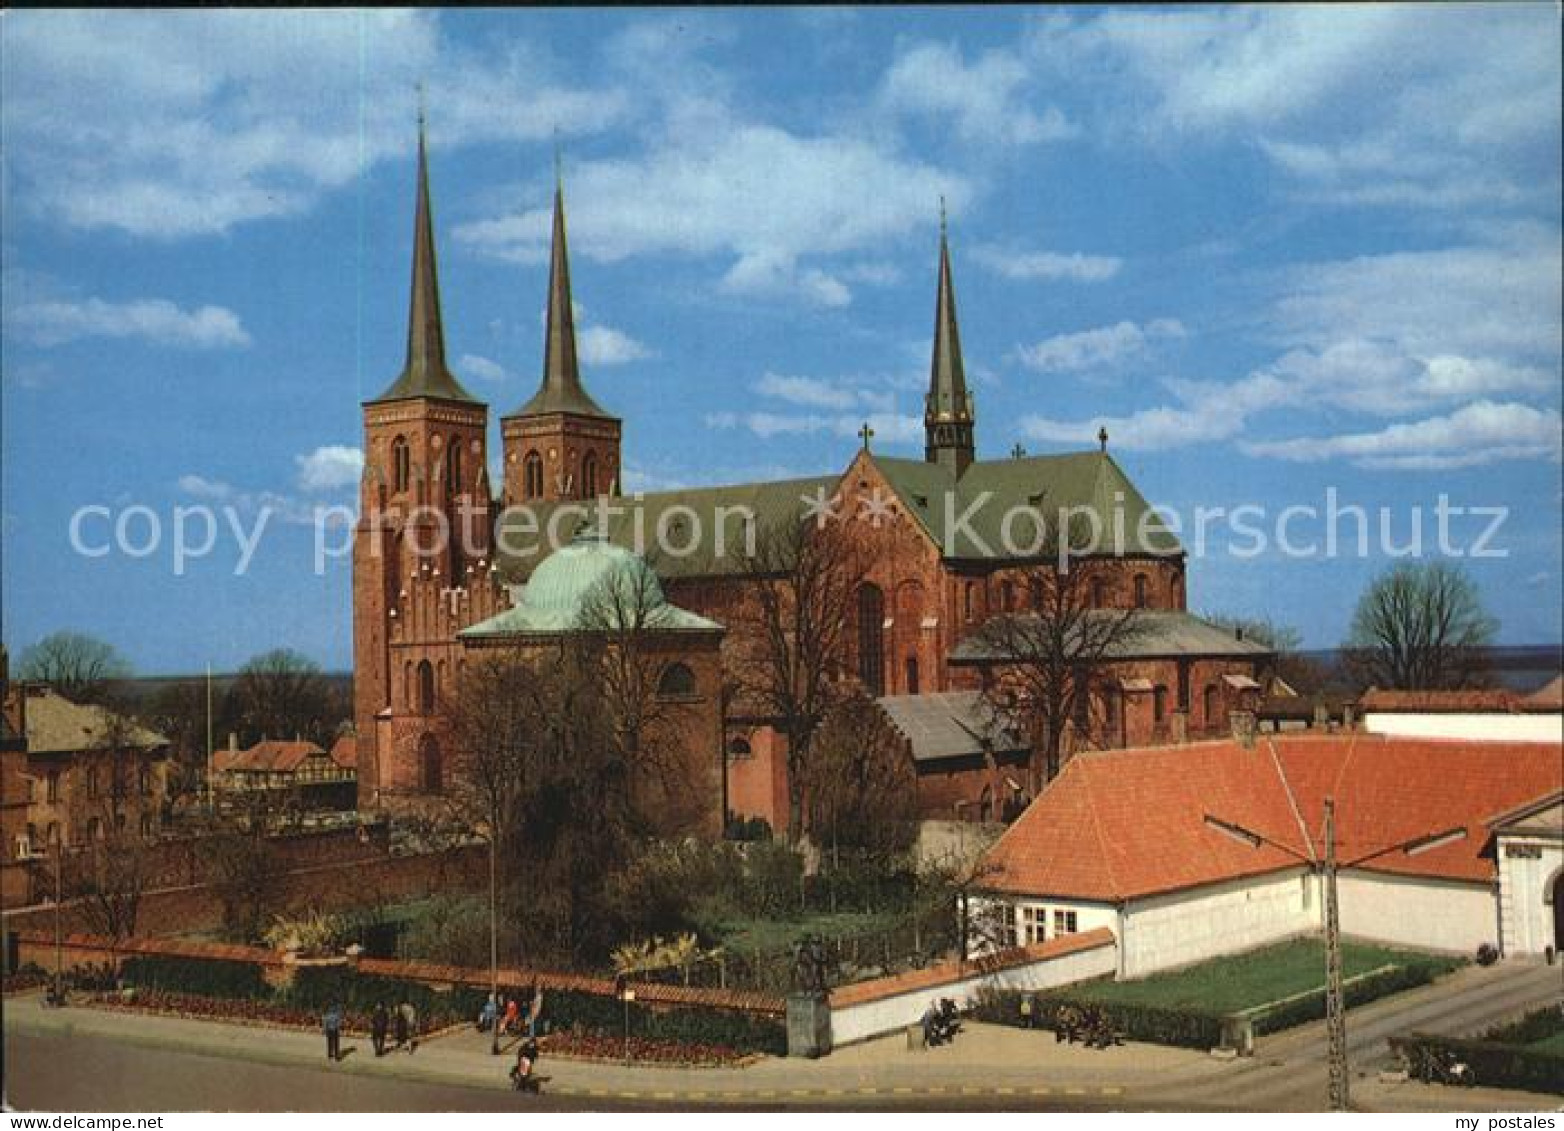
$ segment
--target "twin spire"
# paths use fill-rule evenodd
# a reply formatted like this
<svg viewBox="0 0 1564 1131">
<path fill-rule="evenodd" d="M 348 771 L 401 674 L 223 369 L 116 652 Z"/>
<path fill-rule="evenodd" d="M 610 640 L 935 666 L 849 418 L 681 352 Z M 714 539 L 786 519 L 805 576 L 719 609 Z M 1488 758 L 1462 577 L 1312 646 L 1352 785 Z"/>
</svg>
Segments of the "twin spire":
<svg viewBox="0 0 1564 1131">
<path fill-rule="evenodd" d="M 422 398 L 478 403 L 449 370 L 446 362 L 429 186 L 424 117 L 420 107 L 418 126 L 417 187 L 406 362 L 400 376 L 373 403 Z M 562 183 L 557 160 L 544 370 L 539 392 L 515 414 L 520 416 L 557 412 L 612 419 L 588 396 L 581 383 L 577 356 L 569 275 Z"/>
</svg>

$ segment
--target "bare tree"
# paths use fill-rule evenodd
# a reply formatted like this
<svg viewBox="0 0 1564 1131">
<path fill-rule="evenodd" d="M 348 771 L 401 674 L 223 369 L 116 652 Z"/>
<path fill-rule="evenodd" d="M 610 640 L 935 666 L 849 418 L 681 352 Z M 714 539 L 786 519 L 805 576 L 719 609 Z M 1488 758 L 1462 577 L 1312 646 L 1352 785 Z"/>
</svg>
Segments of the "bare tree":
<svg viewBox="0 0 1564 1131">
<path fill-rule="evenodd" d="M 1464 570 L 1444 562 L 1400 563 L 1374 580 L 1357 603 L 1346 645 L 1348 668 L 1363 685 L 1402 690 L 1443 690 L 1484 685 L 1487 679 L 1485 651 L 1496 635 L 1497 622 L 1484 611 L 1476 585 Z"/>
<path fill-rule="evenodd" d="M 810 823 L 825 847 L 843 846 L 864 851 L 881 862 L 910 848 L 917 832 L 916 786 L 914 769 L 905 754 L 901 740 L 884 712 L 866 695 L 856 694 L 842 700 L 830 711 L 816 739 L 816 759 L 809 802 Z"/>
<path fill-rule="evenodd" d="M 1033 764 L 1033 790 L 1053 779 L 1061 769 L 1066 734 L 1073 731 L 1082 744 L 1101 731 L 1103 720 L 1101 697 L 1093 694 L 1107 666 L 1143 632 L 1137 608 L 1096 608 L 1093 590 L 1094 570 L 1073 553 L 1058 554 L 1056 550 L 1047 554 L 1048 559 L 1025 569 L 1021 578 L 1030 598 L 1030 611 L 996 616 L 984 624 L 973 637 L 999 671 L 996 678 L 985 680 L 984 701 L 993 728 L 1027 735 L 1040 765 Z M 1057 534 L 1073 547 L 1090 545 L 1087 530 L 1078 524 Z"/>
<path fill-rule="evenodd" d="M 46 682 L 67 699 L 77 703 L 101 703 L 108 699 L 116 682 L 129 678 L 132 673 L 131 665 L 112 645 L 87 635 L 70 631 L 60 631 L 44 638 L 24 650 L 18 659 L 17 674 L 18 679 Z"/>
<path fill-rule="evenodd" d="M 735 611 L 735 661 L 739 700 L 759 715 L 772 719 L 786 740 L 789 805 L 787 836 L 795 844 L 804 833 L 805 806 L 813 765 L 813 741 L 832 707 L 846 692 L 845 673 L 858 592 L 868 565 L 845 530 L 846 522 L 821 523 L 809 517 L 774 522 L 757 533 L 755 552 L 744 560 L 746 596 Z"/>
<path fill-rule="evenodd" d="M 280 858 L 270 834 L 277 809 L 277 801 L 266 789 L 232 792 L 212 834 L 201 842 L 201 854 L 210 873 L 212 886 L 222 906 L 224 926 L 231 935 L 248 942 L 258 939 L 267 921 L 276 910 L 280 892 Z"/>
<path fill-rule="evenodd" d="M 318 665 L 307 657 L 288 649 L 277 649 L 253 657 L 242 667 L 230 692 L 234 700 L 234 710 L 249 738 L 291 739 L 299 735 L 324 744 L 331 741 L 334 720 L 328 720 L 327 689 Z"/>
</svg>

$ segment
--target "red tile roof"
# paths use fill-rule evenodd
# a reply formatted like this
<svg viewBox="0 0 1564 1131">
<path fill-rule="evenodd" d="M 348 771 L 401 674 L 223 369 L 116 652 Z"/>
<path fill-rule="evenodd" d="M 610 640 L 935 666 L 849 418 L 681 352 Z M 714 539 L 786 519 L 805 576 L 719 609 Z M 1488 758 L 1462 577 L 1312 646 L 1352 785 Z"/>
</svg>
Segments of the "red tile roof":
<svg viewBox="0 0 1564 1131">
<path fill-rule="evenodd" d="M 1504 689 L 1482 690 L 1408 691 L 1370 689 L 1360 696 L 1359 707 L 1363 712 L 1406 713 L 1510 713 L 1555 711 L 1561 709 L 1556 697 L 1551 701 L 1542 697 L 1547 688 L 1527 697 Z"/>
<path fill-rule="evenodd" d="M 1564 675 L 1556 677 L 1541 688 L 1526 697 L 1525 701 L 1531 709 L 1555 711 L 1564 711 Z"/>
<path fill-rule="evenodd" d="M 357 740 L 355 735 L 345 735 L 338 738 L 333 745 L 330 752 L 331 759 L 340 767 L 346 769 L 355 769 L 357 764 Z"/>
<path fill-rule="evenodd" d="M 220 772 L 261 772 L 292 773 L 308 758 L 327 753 L 314 742 L 302 741 L 262 740 L 246 750 L 237 751 L 221 750 L 213 754 L 213 768 Z"/>
<path fill-rule="evenodd" d="M 989 890 L 1113 902 L 1292 868 L 1323 856 L 1321 827 L 1324 797 L 1336 799 L 1338 860 L 1368 870 L 1479 881 L 1493 878 L 1485 819 L 1557 789 L 1564 780 L 1564 747 L 1554 744 L 1423 740 L 1356 734 L 1262 738 L 1249 750 L 1232 741 L 1078 755 L 999 840 L 984 861 L 993 871 L 983 882 Z M 1465 837 L 1412 854 L 1385 848 L 1461 828 Z M 1209 815 L 1266 838 L 1257 846 L 1206 822 Z"/>
</svg>

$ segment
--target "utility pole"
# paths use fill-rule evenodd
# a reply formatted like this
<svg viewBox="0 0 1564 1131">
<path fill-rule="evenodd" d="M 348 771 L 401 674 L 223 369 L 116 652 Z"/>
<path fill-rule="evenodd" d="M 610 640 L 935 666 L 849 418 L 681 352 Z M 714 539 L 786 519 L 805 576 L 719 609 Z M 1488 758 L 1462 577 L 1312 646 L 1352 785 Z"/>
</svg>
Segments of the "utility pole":
<svg viewBox="0 0 1564 1131">
<path fill-rule="evenodd" d="M 1346 1111 L 1349 1107 L 1349 1083 L 1342 979 L 1334 800 L 1328 796 L 1324 801 L 1324 830 L 1325 846 L 1324 879 L 1326 974 L 1325 997 L 1328 1052 L 1329 1105 L 1332 1111 Z"/>
</svg>

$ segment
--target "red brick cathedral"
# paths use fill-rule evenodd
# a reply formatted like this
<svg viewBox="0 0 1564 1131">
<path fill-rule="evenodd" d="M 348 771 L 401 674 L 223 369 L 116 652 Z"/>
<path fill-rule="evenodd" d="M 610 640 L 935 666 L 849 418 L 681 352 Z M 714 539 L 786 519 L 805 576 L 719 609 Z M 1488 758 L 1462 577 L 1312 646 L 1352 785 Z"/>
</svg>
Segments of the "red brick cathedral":
<svg viewBox="0 0 1564 1131">
<path fill-rule="evenodd" d="M 441 793 L 450 773 L 440 714 L 475 643 L 492 644 L 511 616 L 521 641 L 543 623 L 569 569 L 563 559 L 528 610 L 541 527 L 568 540 L 590 518 L 597 540 L 638 549 L 655 535 L 679 551 L 656 556 L 657 575 L 674 611 L 709 627 L 693 655 L 671 664 L 671 689 L 692 711 L 690 761 L 702 768 L 690 785 L 708 811 L 701 829 L 720 829 L 724 811 L 785 824 L 787 791 L 780 739 L 764 718 L 723 715 L 722 664 L 705 659 L 738 644 L 721 632 L 747 594 L 742 525 L 724 524 L 723 514 L 761 520 L 802 513 L 802 499 L 840 495 L 838 512 L 874 518 L 849 524 L 873 554 L 873 566 L 858 594 L 853 666 L 901 734 L 917 773 L 919 808 L 926 816 L 985 819 L 1041 784 L 1026 744 L 980 737 L 975 700 L 994 663 L 974 635 L 991 618 L 1021 612 L 1040 557 L 1004 516 L 1030 506 L 1091 511 L 1118 542 L 1075 566 L 1089 571 L 1091 602 L 1104 608 L 1141 608 L 1142 632 L 1114 655 L 1111 677 L 1097 690 L 1100 723 L 1070 737 L 1074 747 L 1143 745 L 1225 732 L 1253 703 L 1261 649 L 1186 613 L 1185 554 L 1101 442 L 1089 451 L 983 461 L 975 455 L 975 404 L 965 380 L 948 241 L 942 223 L 924 459 L 891 458 L 872 452 L 869 433 L 844 470 L 812 478 L 621 497 L 621 423 L 590 396 L 582 382 L 574 335 L 563 194 L 556 186 L 542 379 L 534 396 L 500 420 L 504 472 L 497 496 L 487 472 L 489 407 L 470 395 L 446 364 L 425 149 L 420 135 L 407 355 L 404 369 L 381 395 L 364 404 L 364 471 L 354 555 L 354 656 L 361 809 L 412 807 Z M 606 497 L 617 504 L 606 519 L 586 504 Z"/>
</svg>

